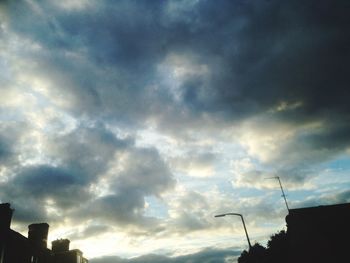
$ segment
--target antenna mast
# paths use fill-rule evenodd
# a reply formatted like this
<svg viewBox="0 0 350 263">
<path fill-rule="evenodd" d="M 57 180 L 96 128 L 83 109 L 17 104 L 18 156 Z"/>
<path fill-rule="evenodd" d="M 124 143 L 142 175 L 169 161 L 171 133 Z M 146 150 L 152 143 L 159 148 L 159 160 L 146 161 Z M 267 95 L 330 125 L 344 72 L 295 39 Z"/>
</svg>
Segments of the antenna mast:
<svg viewBox="0 0 350 263">
<path fill-rule="evenodd" d="M 286 196 L 283 189 L 282 184 L 280 180 L 279 176 L 276 176 L 277 180 L 278 179 L 282 194 L 282 196 L 284 199 L 288 212 L 289 212 L 289 208 L 286 198 Z"/>
<path fill-rule="evenodd" d="M 284 199 L 286 207 L 289 213 L 289 207 L 287 201 L 286 196 L 284 192 L 284 190 L 282 186 L 281 180 L 280 180 L 279 176 L 274 176 L 276 177 L 266 178 L 267 179 L 277 179 L 279 183 L 282 194 L 282 196 Z"/>
</svg>

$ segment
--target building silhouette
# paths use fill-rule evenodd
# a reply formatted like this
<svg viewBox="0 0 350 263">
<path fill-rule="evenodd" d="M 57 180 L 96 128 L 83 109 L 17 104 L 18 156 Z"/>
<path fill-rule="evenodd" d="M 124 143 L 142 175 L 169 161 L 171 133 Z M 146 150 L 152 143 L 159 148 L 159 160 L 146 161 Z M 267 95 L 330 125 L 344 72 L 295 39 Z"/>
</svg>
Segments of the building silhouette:
<svg viewBox="0 0 350 263">
<path fill-rule="evenodd" d="M 289 209 L 289 213 L 286 217 L 287 231 L 283 230 L 271 236 L 266 249 L 257 243 L 248 251 L 243 251 L 238 259 L 239 263 L 329 263 L 350 263 L 349 241 L 350 235 L 350 203 L 338 204 L 303 208 L 293 209 Z"/>
<path fill-rule="evenodd" d="M 49 226 L 47 223 L 32 224 L 28 226 L 28 238 L 11 229 L 11 222 L 13 211 L 8 203 L 5 203 L 0 205 L 0 263 L 88 263 L 87 259 L 83 257 L 83 253 L 79 249 L 70 250 L 69 247 L 70 241 L 67 239 L 61 239 L 53 241 L 51 250 L 47 248 L 47 241 Z"/>
<path fill-rule="evenodd" d="M 288 259 L 286 262 L 316 262 L 320 263 L 327 262 L 347 263 L 350 262 L 349 242 L 350 234 L 350 203 L 322 206 L 294 209 L 290 209 L 289 213 L 286 218 L 287 227 Z"/>
</svg>

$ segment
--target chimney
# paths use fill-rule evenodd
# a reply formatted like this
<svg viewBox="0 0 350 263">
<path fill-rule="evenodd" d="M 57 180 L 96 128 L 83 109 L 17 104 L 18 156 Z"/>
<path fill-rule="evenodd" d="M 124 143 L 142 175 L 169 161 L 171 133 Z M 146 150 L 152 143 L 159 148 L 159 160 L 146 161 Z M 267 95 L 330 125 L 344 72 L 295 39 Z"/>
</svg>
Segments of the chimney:
<svg viewBox="0 0 350 263">
<path fill-rule="evenodd" d="M 70 240 L 66 239 L 59 239 L 52 242 L 52 252 L 56 253 L 65 252 L 69 251 Z"/>
<path fill-rule="evenodd" d="M 4 204 L 0 204 L 0 231 L 4 231 L 5 230 L 10 229 L 11 222 L 12 216 L 14 210 L 10 208 L 10 204 L 8 203 L 2 203 Z"/>
<path fill-rule="evenodd" d="M 37 224 L 32 224 L 28 226 L 29 231 L 28 232 L 28 238 L 32 245 L 39 249 L 46 249 L 47 247 L 47 242 L 49 225 L 46 223 L 39 223 Z"/>
</svg>

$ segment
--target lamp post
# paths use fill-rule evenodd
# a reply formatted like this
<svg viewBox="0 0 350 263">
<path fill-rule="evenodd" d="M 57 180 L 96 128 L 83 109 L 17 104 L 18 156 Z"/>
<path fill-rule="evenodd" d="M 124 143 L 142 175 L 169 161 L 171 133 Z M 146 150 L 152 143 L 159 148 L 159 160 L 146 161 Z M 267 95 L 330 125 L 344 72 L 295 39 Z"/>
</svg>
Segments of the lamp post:
<svg viewBox="0 0 350 263">
<path fill-rule="evenodd" d="M 224 217 L 228 215 L 231 215 L 240 216 L 242 221 L 246 236 L 249 247 L 249 251 L 250 250 L 252 246 L 251 245 L 250 241 L 246 227 L 244 219 L 242 214 L 236 213 L 227 213 L 223 214 L 215 215 L 215 217 Z"/>
</svg>

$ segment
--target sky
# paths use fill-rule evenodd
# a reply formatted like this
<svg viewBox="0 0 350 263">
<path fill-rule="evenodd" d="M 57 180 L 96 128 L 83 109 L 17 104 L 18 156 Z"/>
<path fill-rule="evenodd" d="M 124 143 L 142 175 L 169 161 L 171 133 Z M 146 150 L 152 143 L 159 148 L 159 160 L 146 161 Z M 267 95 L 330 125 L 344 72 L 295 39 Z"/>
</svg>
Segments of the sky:
<svg viewBox="0 0 350 263">
<path fill-rule="evenodd" d="M 59 238 L 70 238 L 72 248 L 80 248 L 91 263 L 184 262 L 233 262 L 248 245 L 240 218 L 233 216 L 214 218 L 216 214 L 233 212 L 243 214 L 251 241 L 265 245 L 271 235 L 284 228 L 287 212 L 277 180 L 265 178 L 279 176 L 286 192 L 289 207 L 294 208 L 350 202 L 350 96 L 349 47 L 350 1 L 208 0 L 149 1 L 65 0 L 57 1 L 1 0 L 0 5 L 0 202 L 9 202 L 15 210 L 11 227 L 27 236 L 27 224 L 46 221 L 50 225 L 49 242 Z"/>
</svg>

